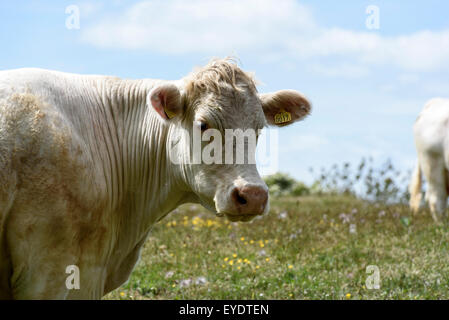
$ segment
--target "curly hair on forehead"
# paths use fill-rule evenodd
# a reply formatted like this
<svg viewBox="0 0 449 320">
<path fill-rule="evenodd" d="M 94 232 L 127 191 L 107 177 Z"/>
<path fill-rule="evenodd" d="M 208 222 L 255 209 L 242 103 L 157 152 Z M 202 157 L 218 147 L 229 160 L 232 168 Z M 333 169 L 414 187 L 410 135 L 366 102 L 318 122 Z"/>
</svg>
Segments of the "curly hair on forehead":
<svg viewBox="0 0 449 320">
<path fill-rule="evenodd" d="M 186 77 L 186 96 L 191 102 L 204 92 L 213 92 L 217 94 L 221 94 L 220 85 L 226 84 L 231 85 L 234 90 L 242 92 L 244 90 L 237 84 L 249 87 L 252 91 L 257 92 L 256 85 L 257 83 L 253 75 L 240 69 L 238 66 L 235 58 L 228 57 L 223 59 L 213 59 L 206 65 L 195 70 Z"/>
</svg>

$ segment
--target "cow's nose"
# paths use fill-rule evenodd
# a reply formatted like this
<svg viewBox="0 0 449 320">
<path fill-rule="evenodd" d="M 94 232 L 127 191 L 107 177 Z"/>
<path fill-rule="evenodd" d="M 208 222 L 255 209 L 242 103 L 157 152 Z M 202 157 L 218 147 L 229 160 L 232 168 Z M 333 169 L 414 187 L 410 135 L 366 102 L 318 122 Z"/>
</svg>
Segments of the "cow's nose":
<svg viewBox="0 0 449 320">
<path fill-rule="evenodd" d="M 236 187 L 232 192 L 232 199 L 237 210 L 240 214 L 259 215 L 263 214 L 268 200 L 268 193 L 266 189 L 260 186 L 256 186 L 248 185 L 250 186 Z"/>
</svg>

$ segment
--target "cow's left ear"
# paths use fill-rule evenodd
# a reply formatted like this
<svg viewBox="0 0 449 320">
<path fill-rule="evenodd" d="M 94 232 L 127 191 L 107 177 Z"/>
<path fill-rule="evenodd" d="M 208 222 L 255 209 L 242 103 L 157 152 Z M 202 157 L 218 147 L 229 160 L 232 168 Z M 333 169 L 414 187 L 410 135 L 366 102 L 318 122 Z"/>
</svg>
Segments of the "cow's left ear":
<svg viewBox="0 0 449 320">
<path fill-rule="evenodd" d="M 310 113 L 311 109 L 311 105 L 305 96 L 294 90 L 282 90 L 276 92 L 263 94 L 259 94 L 259 97 L 262 103 L 262 107 L 268 124 L 276 126 L 285 126 L 302 119 Z"/>
<path fill-rule="evenodd" d="M 149 98 L 151 105 L 159 115 L 162 119 L 168 120 L 178 115 L 182 114 L 183 110 L 183 106 L 181 93 L 178 87 L 171 83 L 167 83 L 165 84 L 159 85 L 153 88 L 150 93 Z"/>
</svg>

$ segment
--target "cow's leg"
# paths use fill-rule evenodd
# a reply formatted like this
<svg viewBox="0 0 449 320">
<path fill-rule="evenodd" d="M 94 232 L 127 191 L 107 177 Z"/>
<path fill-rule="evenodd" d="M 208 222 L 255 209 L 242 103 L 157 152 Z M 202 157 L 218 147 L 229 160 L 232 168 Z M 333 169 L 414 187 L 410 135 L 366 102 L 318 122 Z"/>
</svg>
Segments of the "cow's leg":
<svg viewBox="0 0 449 320">
<path fill-rule="evenodd" d="M 36 206 L 33 211 L 29 206 L 23 206 L 12 210 L 8 223 L 7 240 L 11 258 L 12 270 L 10 281 L 13 299 L 65 299 L 68 293 L 68 289 L 65 285 L 65 281 L 68 275 L 65 271 L 67 265 L 75 264 L 74 253 L 67 236 L 68 229 L 65 223 L 64 214 L 54 214 L 55 210 L 45 210 Z"/>
<path fill-rule="evenodd" d="M 16 267 L 12 276 L 11 281 L 13 296 L 14 299 L 29 299 L 33 300 L 38 299 L 55 299 L 59 300 L 67 298 L 68 290 L 64 285 L 64 270 L 57 265 L 39 263 L 31 265 L 23 264 Z"/>
<path fill-rule="evenodd" d="M 440 155 L 432 153 L 427 153 L 422 155 L 422 159 L 420 159 L 423 172 L 427 182 L 426 199 L 429 204 L 430 209 L 433 219 L 438 223 L 441 219 L 443 215 L 444 217 L 447 204 L 446 170 L 445 163 L 443 157 Z"/>
<path fill-rule="evenodd" d="M 6 232 L 6 226 L 10 212 L 14 202 L 16 192 L 17 180 L 16 174 L 6 165 L 0 161 L 0 235 L 0 300 L 12 299 L 12 293 L 10 283 L 10 279 L 12 271 L 10 256 L 7 245 Z"/>
<path fill-rule="evenodd" d="M 0 232 L 0 300 L 8 300 L 12 299 L 12 294 L 10 286 L 10 281 L 9 281 L 11 274 L 11 262 L 9 258 L 8 251 L 5 242 L 5 236 L 3 232 Z M 1 207 L 0 209 L 0 217 L 2 214 Z M 2 227 L 0 222 L 0 228 Z"/>
<path fill-rule="evenodd" d="M 70 214 L 63 214 L 58 217 L 53 215 L 51 219 L 45 218 L 30 224 L 23 218 L 12 219 L 9 224 L 13 232 L 8 232 L 8 245 L 10 249 L 12 265 L 11 287 L 13 299 L 97 299 L 102 297 L 105 274 L 100 261 L 102 253 L 97 237 L 97 233 L 89 227 L 80 233 L 80 227 L 66 219 Z"/>
<path fill-rule="evenodd" d="M 104 227 L 91 217 L 98 217 L 93 213 L 87 212 L 73 205 L 71 198 L 68 200 L 61 197 L 55 197 L 51 198 L 52 194 L 45 195 L 45 201 L 27 196 L 22 193 L 16 200 L 11 210 L 7 224 L 7 244 L 11 262 L 12 270 L 10 281 L 14 299 L 64 299 L 74 295 L 78 298 L 92 298 L 101 295 L 102 291 L 96 287 L 102 282 L 102 270 L 100 260 L 102 256 L 102 239 L 105 239 Z M 78 267 L 80 272 L 80 289 L 73 292 L 76 288 L 66 287 L 66 280 L 75 273 L 66 267 L 73 266 Z"/>
<path fill-rule="evenodd" d="M 83 266 L 76 271 L 72 267 L 78 265 L 71 265 L 69 261 L 64 259 L 47 263 L 41 263 L 29 265 L 23 265 L 15 269 L 11 279 L 13 290 L 12 298 L 20 300 L 41 300 L 86 299 L 100 299 L 103 294 L 103 286 L 97 283 L 103 283 L 102 278 L 102 271 L 98 272 L 97 268 L 87 268 Z M 82 273 L 92 274 L 93 276 L 89 278 Z"/>
</svg>

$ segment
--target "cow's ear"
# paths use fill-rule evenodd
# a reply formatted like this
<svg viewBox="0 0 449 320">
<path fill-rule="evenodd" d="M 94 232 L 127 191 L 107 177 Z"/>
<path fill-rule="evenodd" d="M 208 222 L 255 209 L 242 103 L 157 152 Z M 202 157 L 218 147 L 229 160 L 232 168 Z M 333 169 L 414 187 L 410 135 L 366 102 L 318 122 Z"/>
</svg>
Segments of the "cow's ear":
<svg viewBox="0 0 449 320">
<path fill-rule="evenodd" d="M 268 124 L 276 126 L 285 126 L 302 119 L 310 113 L 311 109 L 311 105 L 305 96 L 294 90 L 283 90 L 271 93 L 261 94 L 259 96 L 262 103 L 262 107 Z"/>
<path fill-rule="evenodd" d="M 178 87 L 170 83 L 159 85 L 152 89 L 149 95 L 149 98 L 151 105 L 155 110 L 163 119 L 168 120 L 182 114 L 183 110 L 183 106 L 181 93 Z"/>
</svg>

